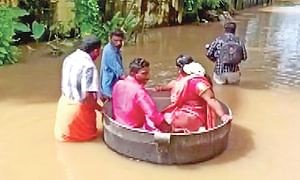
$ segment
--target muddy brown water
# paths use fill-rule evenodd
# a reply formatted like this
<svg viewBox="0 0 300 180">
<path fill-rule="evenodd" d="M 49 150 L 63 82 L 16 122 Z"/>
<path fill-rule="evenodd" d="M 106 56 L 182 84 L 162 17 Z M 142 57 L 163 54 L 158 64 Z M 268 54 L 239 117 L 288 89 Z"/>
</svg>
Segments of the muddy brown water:
<svg viewBox="0 0 300 180">
<path fill-rule="evenodd" d="M 246 10 L 234 18 L 238 24 L 238 34 L 246 41 L 249 57 L 247 61 L 242 64 L 242 77 L 240 86 L 215 86 L 216 96 L 232 108 L 234 116 L 233 126 L 227 150 L 219 156 L 209 161 L 193 165 L 177 166 L 164 166 L 135 161 L 119 155 L 107 148 L 100 137 L 93 142 L 81 143 L 59 143 L 54 140 L 53 133 L 56 105 L 59 95 L 61 63 L 63 57 L 55 58 L 48 55 L 48 47 L 44 45 L 30 45 L 37 50 L 31 51 L 23 47 L 24 54 L 20 63 L 0 68 L 0 180 L 73 180 L 106 179 L 215 179 L 221 178 L 242 180 L 253 179 L 299 179 L 300 153 L 299 137 L 300 117 L 298 112 L 300 107 L 300 14 L 300 6 L 285 6 Z M 222 23 L 209 23 L 207 24 L 180 26 L 155 29 L 147 31 L 144 36 L 140 36 L 136 46 L 126 46 L 123 50 L 126 68 L 130 59 L 136 56 L 141 56 L 151 61 L 152 78 L 149 85 L 164 83 L 173 78 L 176 73 L 174 59 L 180 52 L 192 55 L 207 68 L 208 72 L 212 72 L 213 64 L 204 57 L 204 45 L 212 40 L 222 32 Z"/>
</svg>

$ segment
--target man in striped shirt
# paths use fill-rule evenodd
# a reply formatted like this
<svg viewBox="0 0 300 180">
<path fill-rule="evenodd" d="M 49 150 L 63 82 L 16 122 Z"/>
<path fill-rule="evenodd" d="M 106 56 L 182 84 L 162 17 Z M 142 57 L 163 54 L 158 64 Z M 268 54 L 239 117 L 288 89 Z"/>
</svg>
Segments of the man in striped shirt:
<svg viewBox="0 0 300 180">
<path fill-rule="evenodd" d="M 214 81 L 218 84 L 234 84 L 239 83 L 241 74 L 240 71 L 239 64 L 228 64 L 222 63 L 222 61 L 220 58 L 220 51 L 226 40 L 231 39 L 238 39 L 238 44 L 242 47 L 243 57 L 242 55 L 242 60 L 246 60 L 247 58 L 247 54 L 245 46 L 243 42 L 239 40 L 237 36 L 235 35 L 236 27 L 236 23 L 232 22 L 227 22 L 224 26 L 225 33 L 222 35 L 218 37 L 209 45 L 208 50 L 206 55 L 209 59 L 215 63 L 215 65 L 213 77 Z"/>
</svg>

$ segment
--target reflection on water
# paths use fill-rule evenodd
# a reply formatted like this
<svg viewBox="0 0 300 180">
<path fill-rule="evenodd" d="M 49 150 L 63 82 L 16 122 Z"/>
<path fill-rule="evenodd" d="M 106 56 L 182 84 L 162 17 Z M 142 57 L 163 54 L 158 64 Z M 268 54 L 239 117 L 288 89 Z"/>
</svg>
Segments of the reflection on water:
<svg viewBox="0 0 300 180">
<path fill-rule="evenodd" d="M 300 56 L 300 22 L 299 15 L 294 13 L 281 13 L 282 9 L 278 13 L 274 7 L 276 13 L 259 13 L 254 17 L 249 19 L 246 35 L 247 45 L 250 53 L 255 55 L 255 57 L 251 56 L 251 61 L 253 60 L 257 68 L 254 70 L 251 62 L 244 67 L 245 71 L 249 71 L 253 70 L 260 73 L 268 73 L 263 80 L 268 87 L 288 86 L 293 87 L 300 87 L 300 64 L 299 60 Z M 294 6 L 292 7 L 278 7 L 281 9 L 285 8 L 286 12 L 300 12 L 300 6 Z M 261 67 L 257 67 L 259 63 Z"/>
<path fill-rule="evenodd" d="M 62 57 L 57 58 L 49 57 L 49 50 L 44 44 L 38 47 L 34 46 L 36 50 L 29 52 L 25 50 L 22 61 L 17 64 L 0 68 L 0 180 L 17 180 L 21 179 L 32 180 L 44 180 L 123 179 L 164 179 L 168 180 L 181 179 L 218 179 L 223 178 L 239 180 L 266 179 L 299 179 L 300 155 L 299 157 L 300 146 L 298 142 L 300 122 L 300 118 L 298 110 L 300 106 L 299 82 L 300 66 L 299 58 L 300 34 L 300 18 L 299 7 L 288 6 L 246 10 L 234 18 L 238 24 L 238 34 L 245 40 L 248 49 L 249 59 L 242 64 L 242 77 L 240 86 L 215 86 L 215 92 L 218 98 L 228 104 L 233 111 L 234 118 L 232 130 L 227 150 L 219 156 L 207 162 L 185 166 L 162 166 L 131 160 L 108 149 L 100 138 L 92 142 L 82 143 L 58 143 L 54 141 L 53 133 L 56 105 L 60 92 L 60 76 Z M 133 57 L 142 56 L 151 61 L 152 78 L 150 85 L 167 82 L 177 74 L 174 61 L 179 52 L 192 55 L 206 67 L 210 75 L 214 65 L 206 59 L 204 45 L 222 33 L 222 23 L 210 23 L 198 25 L 190 25 L 155 29 L 147 31 L 144 36 L 139 36 L 138 45 L 125 47 L 123 52 L 125 68 Z"/>
</svg>

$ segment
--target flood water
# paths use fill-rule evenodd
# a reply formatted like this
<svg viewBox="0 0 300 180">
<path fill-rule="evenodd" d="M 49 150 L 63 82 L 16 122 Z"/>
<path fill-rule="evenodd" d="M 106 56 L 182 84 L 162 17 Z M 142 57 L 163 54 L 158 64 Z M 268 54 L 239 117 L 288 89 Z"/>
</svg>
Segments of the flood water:
<svg viewBox="0 0 300 180">
<path fill-rule="evenodd" d="M 37 49 L 32 51 L 25 47 L 23 57 L 20 63 L 0 68 L 0 180 L 67 180 L 114 179 L 196 179 L 219 179 L 223 178 L 240 180 L 265 179 L 277 180 L 282 179 L 300 179 L 300 150 L 299 137 L 300 117 L 299 113 L 300 99 L 300 6 L 281 6 L 246 10 L 234 18 L 238 24 L 238 34 L 245 40 L 248 51 L 249 59 L 241 67 L 242 75 L 241 84 L 237 86 L 215 86 L 216 96 L 231 107 L 234 115 L 234 120 L 227 150 L 219 156 L 211 160 L 199 164 L 179 166 L 165 166 L 135 161 L 121 156 L 108 149 L 100 138 L 92 142 L 82 143 L 59 143 L 54 140 L 53 131 L 57 101 L 60 94 L 60 76 L 62 57 L 57 58 L 49 56 L 47 45 L 31 46 Z M 174 62 L 175 57 L 180 53 L 189 54 L 193 56 L 207 68 L 208 72 L 212 72 L 213 64 L 204 57 L 204 45 L 212 40 L 222 32 L 222 24 L 217 22 L 205 24 L 162 28 L 147 31 L 144 36 L 140 37 L 136 46 L 126 46 L 123 51 L 126 68 L 130 59 L 136 56 L 141 56 L 151 61 L 152 79 L 149 85 L 164 83 L 173 78 L 176 73 Z"/>
</svg>

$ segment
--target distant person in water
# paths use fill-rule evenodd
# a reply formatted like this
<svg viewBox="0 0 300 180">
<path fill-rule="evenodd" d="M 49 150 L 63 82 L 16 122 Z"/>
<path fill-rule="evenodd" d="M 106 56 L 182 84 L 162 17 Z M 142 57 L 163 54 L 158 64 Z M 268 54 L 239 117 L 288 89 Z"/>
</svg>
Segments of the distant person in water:
<svg viewBox="0 0 300 180">
<path fill-rule="evenodd" d="M 210 78 L 206 75 L 206 71 L 201 64 L 194 62 L 193 58 L 185 55 L 181 55 L 176 58 L 176 65 L 178 69 L 178 75 L 177 79 L 172 81 L 168 84 L 163 86 L 157 86 L 155 90 L 162 91 L 171 91 L 171 104 L 163 110 L 164 116 L 167 121 L 171 124 L 173 132 L 190 131 L 196 131 L 213 128 L 216 126 L 216 119 L 218 115 L 223 121 L 229 121 L 232 117 L 225 113 L 220 103 L 216 98 L 213 92 L 212 85 Z"/>
<path fill-rule="evenodd" d="M 247 52 L 244 43 L 235 35 L 236 29 L 236 23 L 232 22 L 227 22 L 224 26 L 224 34 L 216 38 L 211 44 L 206 46 L 207 50 L 207 54 L 206 55 L 211 61 L 215 63 L 215 66 L 213 75 L 213 79 L 216 83 L 221 85 L 226 84 L 238 84 L 240 81 L 241 72 L 240 71 L 239 64 L 243 61 L 247 59 Z"/>
<path fill-rule="evenodd" d="M 55 131 L 55 138 L 60 141 L 85 141 L 93 139 L 97 137 L 96 118 L 96 110 L 100 111 L 102 108 L 97 102 L 97 96 L 99 92 L 98 75 L 97 69 L 94 63 L 99 55 L 101 50 L 101 42 L 97 37 L 93 36 L 84 38 L 79 48 L 74 52 L 65 58 L 62 67 L 61 96 L 58 103 L 55 126 L 54 133 Z"/>
<path fill-rule="evenodd" d="M 129 74 L 124 80 L 120 80 L 113 86 L 112 96 L 113 116 L 115 120 L 127 126 L 134 128 L 140 128 L 151 131 L 159 130 L 163 132 L 170 132 L 170 125 L 166 123 L 162 114 L 158 110 L 154 102 L 144 87 L 150 77 L 150 63 L 142 58 L 136 58 L 129 64 Z"/>
<path fill-rule="evenodd" d="M 112 96 L 112 89 L 114 85 L 119 79 L 123 79 L 125 78 L 121 52 L 121 48 L 123 44 L 124 36 L 124 32 L 120 30 L 116 30 L 110 34 L 110 43 L 106 44 L 103 50 L 100 69 L 100 89 L 102 97 L 102 100 L 110 100 Z"/>
</svg>

